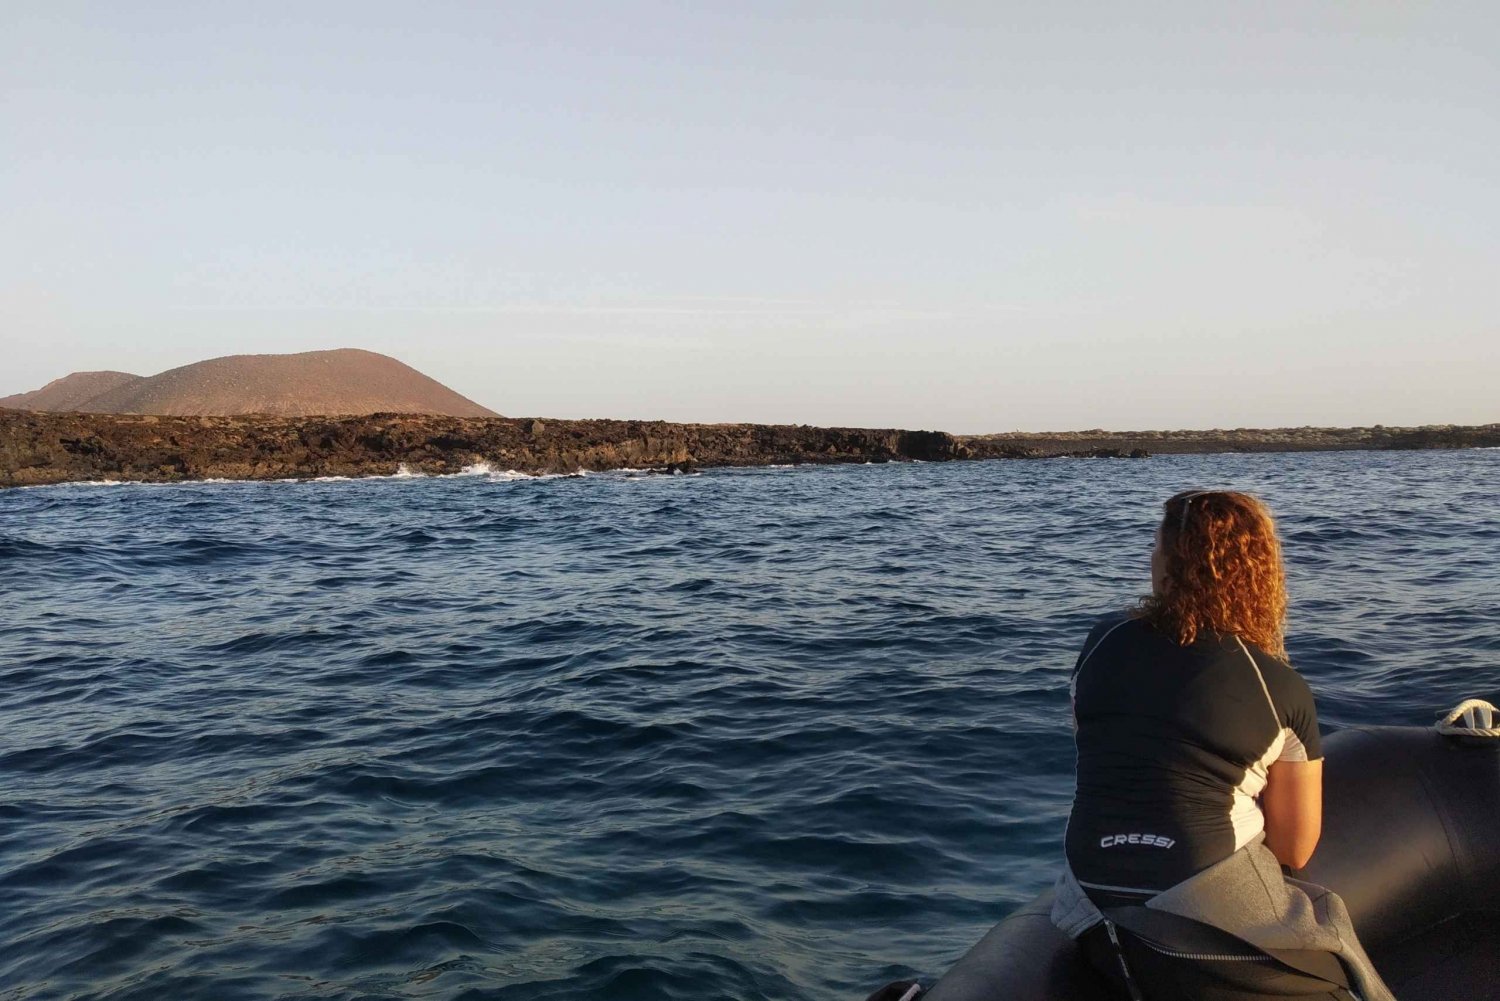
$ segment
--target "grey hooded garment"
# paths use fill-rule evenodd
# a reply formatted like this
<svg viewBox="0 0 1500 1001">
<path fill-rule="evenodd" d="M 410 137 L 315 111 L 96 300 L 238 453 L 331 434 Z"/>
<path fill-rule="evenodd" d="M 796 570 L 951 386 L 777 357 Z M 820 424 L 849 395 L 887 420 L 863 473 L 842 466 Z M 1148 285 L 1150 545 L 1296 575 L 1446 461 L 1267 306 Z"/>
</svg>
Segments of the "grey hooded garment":
<svg viewBox="0 0 1500 1001">
<path fill-rule="evenodd" d="M 1327 888 L 1285 877 L 1273 853 L 1258 839 L 1232 855 L 1147 900 L 1145 906 L 1213 926 L 1265 951 L 1306 950 L 1327 952 L 1338 957 L 1349 976 L 1352 987 L 1363 1001 L 1396 1001 L 1359 942 L 1342 899 Z M 1105 919 L 1066 865 L 1058 881 L 1051 917 L 1053 924 L 1074 939 Z"/>
</svg>

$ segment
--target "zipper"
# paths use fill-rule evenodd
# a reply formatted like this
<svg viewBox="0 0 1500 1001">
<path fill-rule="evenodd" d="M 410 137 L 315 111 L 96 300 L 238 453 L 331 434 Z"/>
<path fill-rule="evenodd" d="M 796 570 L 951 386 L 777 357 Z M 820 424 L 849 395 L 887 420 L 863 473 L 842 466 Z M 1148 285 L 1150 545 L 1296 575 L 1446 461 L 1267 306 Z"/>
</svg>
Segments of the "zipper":
<svg viewBox="0 0 1500 1001">
<path fill-rule="evenodd" d="M 1112 945 L 1131 1001 L 1145 1001 L 1132 975 L 1126 960 L 1113 922 L 1106 918 L 1103 922 Z"/>
<path fill-rule="evenodd" d="M 1237 955 L 1187 952 L 1164 947 L 1137 936 L 1137 940 L 1157 953 L 1174 958 L 1195 960 L 1220 961 L 1275 962 L 1273 957 L 1265 955 Z"/>
</svg>

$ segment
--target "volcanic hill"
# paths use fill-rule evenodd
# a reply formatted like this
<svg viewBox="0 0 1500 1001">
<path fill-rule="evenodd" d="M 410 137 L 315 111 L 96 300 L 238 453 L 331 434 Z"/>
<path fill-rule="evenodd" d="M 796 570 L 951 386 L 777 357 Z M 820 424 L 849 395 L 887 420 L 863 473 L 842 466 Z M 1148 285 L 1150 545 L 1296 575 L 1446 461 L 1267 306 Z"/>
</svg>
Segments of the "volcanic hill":
<svg viewBox="0 0 1500 1001">
<path fill-rule="evenodd" d="M 142 377 L 128 373 L 112 371 L 76 372 L 51 382 L 37 390 L 0 398 L 0 407 L 47 412 L 83 411 L 89 401 L 108 392 L 142 381 Z"/>
<path fill-rule="evenodd" d="M 260 414 L 290 417 L 384 413 L 430 414 L 457 417 L 494 417 L 498 415 L 393 358 L 357 348 L 278 355 L 237 355 L 206 360 L 144 378 L 116 372 L 75 373 L 32 392 L 0 399 L 0 407 L 37 411 L 159 415 L 164 416 L 230 416 Z"/>
</svg>

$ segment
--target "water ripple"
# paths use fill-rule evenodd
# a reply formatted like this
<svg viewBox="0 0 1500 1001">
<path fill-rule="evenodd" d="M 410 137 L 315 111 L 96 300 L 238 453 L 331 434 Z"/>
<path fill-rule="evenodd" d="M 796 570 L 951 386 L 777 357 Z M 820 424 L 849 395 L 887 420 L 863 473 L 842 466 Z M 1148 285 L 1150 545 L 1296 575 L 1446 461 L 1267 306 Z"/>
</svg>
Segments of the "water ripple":
<svg viewBox="0 0 1500 1001">
<path fill-rule="evenodd" d="M 63 487 L 0 493 L 0 687 L 0 998 L 75 999 L 848 999 L 897 976 L 939 973 L 992 923 L 1052 879 L 1072 788 L 1065 678 L 1093 617 L 1141 593 L 1157 504 L 1186 485 L 1232 485 L 1266 495 L 1281 516 L 1293 596 L 1291 653 L 1316 690 L 1326 725 L 1429 722 L 1434 711 L 1472 694 L 1500 701 L 1497 452 L 1410 454 L 1184 456 L 1129 463 L 1027 462 L 721 471 L 695 477 L 415 478 L 318 483 Z"/>
</svg>

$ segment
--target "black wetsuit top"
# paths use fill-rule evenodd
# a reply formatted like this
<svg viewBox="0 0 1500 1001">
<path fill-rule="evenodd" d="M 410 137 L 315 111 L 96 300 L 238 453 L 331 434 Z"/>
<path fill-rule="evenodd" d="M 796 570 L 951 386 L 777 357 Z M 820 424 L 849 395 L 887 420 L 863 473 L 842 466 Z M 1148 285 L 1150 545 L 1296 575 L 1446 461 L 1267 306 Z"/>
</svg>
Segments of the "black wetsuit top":
<svg viewBox="0 0 1500 1001">
<path fill-rule="evenodd" d="M 1077 750 L 1077 788 L 1066 835 L 1066 856 L 1080 884 L 1101 904 L 1138 900 L 1164 890 L 1230 855 L 1264 831 L 1264 819 L 1256 798 L 1264 787 L 1268 765 L 1280 760 L 1319 760 L 1321 753 L 1314 701 L 1304 680 L 1285 662 L 1235 638 L 1203 638 L 1185 648 L 1141 620 L 1121 614 L 1101 621 L 1090 633 L 1073 671 Z"/>
</svg>

